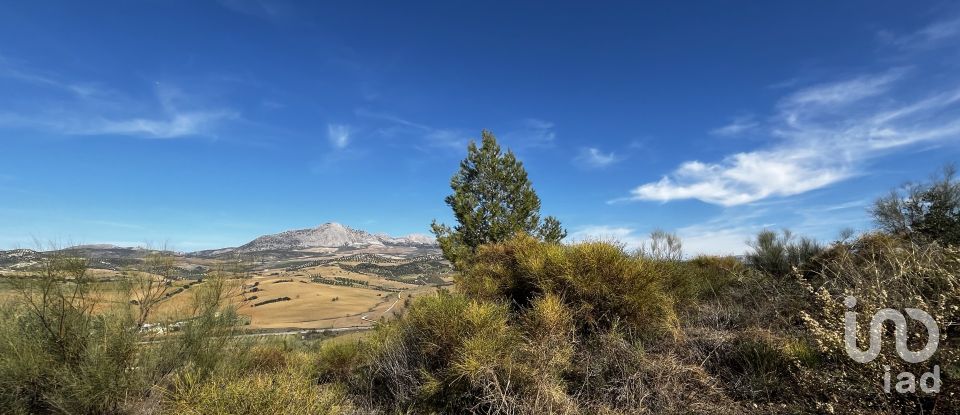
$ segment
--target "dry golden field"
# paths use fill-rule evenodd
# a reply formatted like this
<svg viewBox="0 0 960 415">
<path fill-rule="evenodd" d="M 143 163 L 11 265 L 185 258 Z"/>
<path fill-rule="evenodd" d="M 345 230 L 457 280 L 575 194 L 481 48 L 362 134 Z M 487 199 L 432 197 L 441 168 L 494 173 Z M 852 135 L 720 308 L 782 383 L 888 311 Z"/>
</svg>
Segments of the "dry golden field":
<svg viewBox="0 0 960 415">
<path fill-rule="evenodd" d="M 370 262 L 359 262 L 346 257 L 341 261 L 319 261 L 313 266 L 290 266 L 309 262 L 314 257 L 306 256 L 262 265 L 242 274 L 228 273 L 223 299 L 233 305 L 243 321 L 245 330 L 264 330 L 268 331 L 357 327 L 371 326 L 380 319 L 393 317 L 404 309 L 411 298 L 435 292 L 438 286 L 413 284 L 416 274 L 390 270 L 386 276 L 355 267 L 359 265 L 380 266 L 386 269 L 409 262 L 400 256 L 386 255 L 381 263 L 373 257 Z M 87 296 L 97 299 L 96 311 L 104 311 L 118 307 L 135 307 L 142 294 L 137 289 L 137 281 L 152 280 L 154 289 L 160 290 L 160 300 L 153 308 L 146 322 L 167 324 L 186 319 L 193 314 L 195 294 L 210 284 L 209 275 L 202 279 L 190 278 L 167 280 L 160 276 L 134 271 L 127 272 L 105 269 L 89 268 L 86 275 L 96 280 Z M 0 270 L 0 303 L 19 295 L 16 283 L 38 278 L 38 271 Z M 216 272 L 225 263 L 215 259 L 178 257 L 175 265 L 181 269 L 204 269 Z"/>
</svg>

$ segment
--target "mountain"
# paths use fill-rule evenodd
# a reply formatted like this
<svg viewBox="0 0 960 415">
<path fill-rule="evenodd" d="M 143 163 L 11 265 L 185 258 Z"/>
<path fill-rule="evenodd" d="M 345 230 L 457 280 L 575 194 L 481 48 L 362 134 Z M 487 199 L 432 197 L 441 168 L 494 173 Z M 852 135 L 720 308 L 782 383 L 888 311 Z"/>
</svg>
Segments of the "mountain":
<svg viewBox="0 0 960 415">
<path fill-rule="evenodd" d="M 236 252 L 246 253 L 251 252 L 286 250 L 297 250 L 313 248 L 369 247 L 382 246 L 399 246 L 430 247 L 437 246 L 434 238 L 426 235 L 416 234 L 395 238 L 385 234 L 372 234 L 365 231 L 353 229 L 338 223 L 326 223 L 314 228 L 287 231 L 275 234 L 261 236 L 235 249 Z"/>
<path fill-rule="evenodd" d="M 388 251 L 395 255 L 399 251 L 409 251 L 416 255 L 430 254 L 439 252 L 437 242 L 433 236 L 421 234 L 413 234 L 397 237 L 384 234 L 374 234 L 361 230 L 354 229 L 338 223 L 326 223 L 314 228 L 292 230 L 258 237 L 241 246 L 176 254 L 184 258 L 225 258 L 237 254 L 269 252 L 268 259 L 276 260 L 311 255 L 302 251 L 312 248 L 364 249 L 368 252 Z M 74 246 L 57 251 L 89 258 L 102 268 L 117 269 L 137 261 L 142 261 L 148 254 L 159 251 L 142 248 L 121 247 L 105 244 L 91 244 Z M 15 269 L 33 266 L 40 263 L 43 257 L 49 253 L 23 249 L 0 251 L 0 268 Z"/>
<path fill-rule="evenodd" d="M 393 239 L 393 244 L 402 245 L 406 244 L 413 245 L 435 246 L 439 245 L 438 244 L 435 237 L 431 235 L 419 234 L 409 234 L 409 235 Z"/>
</svg>

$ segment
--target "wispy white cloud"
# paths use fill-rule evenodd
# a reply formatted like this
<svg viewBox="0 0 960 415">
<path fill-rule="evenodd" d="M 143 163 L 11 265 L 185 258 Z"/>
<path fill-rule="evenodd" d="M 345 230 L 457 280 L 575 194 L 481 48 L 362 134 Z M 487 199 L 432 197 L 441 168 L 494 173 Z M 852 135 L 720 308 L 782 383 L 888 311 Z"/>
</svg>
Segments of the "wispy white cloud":
<svg viewBox="0 0 960 415">
<path fill-rule="evenodd" d="M 153 118 L 108 118 L 102 115 L 79 112 L 50 111 L 43 113 L 28 115 L 12 113 L 0 113 L 0 126 L 34 128 L 67 135 L 114 135 L 163 139 L 205 135 L 213 132 L 215 126 L 222 121 L 237 118 L 238 113 L 227 110 L 215 110 L 211 111 L 194 111 L 172 112 Z"/>
<path fill-rule="evenodd" d="M 66 93 L 44 98 L 32 107 L 0 109 L 0 127 L 32 128 L 67 135 L 117 135 L 147 138 L 172 138 L 211 134 L 221 122 L 239 118 L 239 114 L 231 109 L 203 107 L 197 104 L 202 100 L 185 94 L 176 87 L 158 83 L 154 84 L 152 100 L 135 99 L 118 91 L 90 82 L 70 82 L 49 73 L 24 69 L 23 65 L 15 65 L 8 59 L 0 59 L 0 76 L 16 81 L 27 87 L 44 88 Z"/>
<path fill-rule="evenodd" d="M 466 148 L 468 142 L 477 138 L 479 131 L 468 131 L 462 128 L 442 128 L 415 121 L 393 114 L 362 109 L 358 109 L 353 112 L 358 117 L 388 123 L 388 126 L 377 130 L 382 136 L 392 136 L 404 133 L 409 134 L 413 132 L 419 135 L 423 140 L 419 143 L 411 143 L 415 147 L 440 148 L 461 151 Z M 534 118 L 528 118 L 520 121 L 517 127 L 502 134 L 496 134 L 501 144 L 514 150 L 519 150 L 531 148 L 545 148 L 553 146 L 556 136 L 554 124 L 548 121 Z"/>
<path fill-rule="evenodd" d="M 540 148 L 552 147 L 555 143 L 556 137 L 555 124 L 549 121 L 535 118 L 528 118 L 521 121 L 519 128 L 508 131 L 500 136 L 504 142 L 508 143 L 513 149 Z"/>
<path fill-rule="evenodd" d="M 589 168 L 601 168 L 609 166 L 620 161 L 621 159 L 616 153 L 612 152 L 606 153 L 596 148 L 591 147 L 589 148 L 583 148 L 574 160 L 579 165 Z"/>
<path fill-rule="evenodd" d="M 752 227 L 737 227 L 714 229 L 694 227 L 685 227 L 677 231 L 682 242 L 684 254 L 689 257 L 700 255 L 742 255 L 750 250 L 748 240 L 757 233 Z"/>
<path fill-rule="evenodd" d="M 70 126 L 63 126 L 63 131 L 70 134 L 83 135 L 116 135 L 137 136 L 149 138 L 173 138 L 206 134 L 211 126 L 221 120 L 234 118 L 238 116 L 233 111 L 194 111 L 169 113 L 166 117 L 155 119 L 140 118 L 124 119 L 95 119 L 85 124 L 81 123 Z"/>
<path fill-rule="evenodd" d="M 948 42 L 960 37 L 960 16 L 954 16 L 952 17 L 936 21 L 912 33 L 904 35 L 899 35 L 884 31 L 880 32 L 880 37 L 890 44 L 903 49 L 929 49 L 942 45 L 951 44 Z"/>
<path fill-rule="evenodd" d="M 842 166 L 825 166 L 814 152 L 794 153 L 791 148 L 772 151 L 759 151 L 732 155 L 717 163 L 704 163 L 697 161 L 685 162 L 669 176 L 662 177 L 659 181 L 645 184 L 631 191 L 632 199 L 641 200 L 666 201 L 681 199 L 698 199 L 704 202 L 726 206 L 745 204 L 772 196 L 788 196 L 798 194 L 834 183 L 850 176 L 852 172 Z"/>
<path fill-rule="evenodd" d="M 391 126 L 379 130 L 382 135 L 390 136 L 402 131 L 414 131 L 422 137 L 422 142 L 427 146 L 433 148 L 441 148 L 463 150 L 466 146 L 470 139 L 470 135 L 461 129 L 449 128 L 440 128 L 409 120 L 405 118 L 391 114 L 358 109 L 354 112 L 358 117 L 388 122 Z"/>
<path fill-rule="evenodd" d="M 343 149 L 347 147 L 350 141 L 351 135 L 350 126 L 339 124 L 327 124 L 328 135 L 328 139 L 332 146 L 338 149 Z"/>
<path fill-rule="evenodd" d="M 470 139 L 469 134 L 461 130 L 455 129 L 430 129 L 425 136 L 428 143 L 432 146 L 450 148 L 457 150 L 461 150 L 465 149 Z"/>
<path fill-rule="evenodd" d="M 781 101 L 780 105 L 786 108 L 788 112 L 811 108 L 815 110 L 827 110 L 832 106 L 838 106 L 858 101 L 887 92 L 895 81 L 902 78 L 906 70 L 899 68 L 878 75 L 876 74 L 863 75 L 837 82 L 825 83 L 801 89 L 788 96 Z"/>
<path fill-rule="evenodd" d="M 432 130 L 433 128 L 423 124 L 411 121 L 396 115 L 382 112 L 372 111 L 360 108 L 355 110 L 354 114 L 359 117 L 384 121 L 395 124 L 420 130 Z"/>
<path fill-rule="evenodd" d="M 745 116 L 740 116 L 736 117 L 728 124 L 714 129 L 709 132 L 713 135 L 729 137 L 741 135 L 752 131 L 758 128 L 760 124 L 750 114 Z"/>
<path fill-rule="evenodd" d="M 725 206 L 741 205 L 770 197 L 796 195 L 833 184 L 859 174 L 863 163 L 894 150 L 924 142 L 934 142 L 957 136 L 960 132 L 960 89 L 956 85 L 944 92 L 929 93 L 920 99 L 898 100 L 893 92 L 895 86 L 910 87 L 904 83 L 907 70 L 896 69 L 880 74 L 859 76 L 842 81 L 822 84 L 799 90 L 782 98 L 775 109 L 773 125 L 766 132 L 775 143 L 766 148 L 729 155 L 716 162 L 687 161 L 659 180 L 641 185 L 632 190 L 630 198 L 635 200 L 666 201 L 682 199 L 696 199 L 709 203 Z"/>
<path fill-rule="evenodd" d="M 0 54 L 0 78 L 5 78 L 33 85 L 62 91 L 77 95 L 79 97 L 91 97 L 101 95 L 108 95 L 107 91 L 97 84 L 80 82 L 77 83 L 64 81 L 59 79 L 54 75 L 33 69 L 28 71 L 25 64 Z"/>
</svg>

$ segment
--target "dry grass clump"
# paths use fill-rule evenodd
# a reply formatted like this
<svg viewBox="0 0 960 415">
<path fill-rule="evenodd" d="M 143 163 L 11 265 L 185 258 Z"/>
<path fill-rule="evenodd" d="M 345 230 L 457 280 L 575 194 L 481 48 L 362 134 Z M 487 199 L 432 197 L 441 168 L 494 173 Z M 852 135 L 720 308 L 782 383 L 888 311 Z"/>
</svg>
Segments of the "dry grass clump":
<svg viewBox="0 0 960 415">
<path fill-rule="evenodd" d="M 515 345 L 521 343 L 516 331 L 507 324 L 508 312 L 506 306 L 471 300 L 459 295 L 441 292 L 434 296 L 423 297 L 416 301 L 403 318 L 378 330 L 370 341 L 363 345 L 364 358 L 359 367 L 361 373 L 346 380 L 354 388 L 362 390 L 361 396 L 375 404 L 403 411 L 418 408 L 444 412 L 456 412 L 465 408 L 488 406 L 494 394 L 507 394 L 511 387 L 509 382 Z M 344 353 L 328 352 L 319 365 L 324 368 L 337 368 Z M 324 373 L 325 377 L 337 372 L 328 369 Z"/>
<path fill-rule="evenodd" d="M 331 383 L 341 380 L 347 379 L 351 376 L 351 372 L 361 363 L 361 348 L 359 342 L 326 342 L 322 344 L 313 360 L 313 369 L 320 383 Z"/>
<path fill-rule="evenodd" d="M 201 381 L 183 380 L 173 386 L 175 391 L 169 396 L 161 413 L 178 414 L 232 414 L 240 415 L 287 414 L 297 415 L 340 414 L 353 412 L 353 407 L 346 398 L 344 391 L 328 386 L 319 386 L 309 378 L 292 371 L 285 370 L 274 372 L 254 372 L 239 376 L 218 375 Z"/>
<path fill-rule="evenodd" d="M 753 402 L 788 402 L 794 396 L 792 380 L 796 375 L 798 368 L 817 366 L 819 356 L 804 339 L 759 328 L 752 328 L 742 331 L 720 332 L 721 336 L 707 336 L 696 339 L 697 346 L 709 350 L 703 360 L 705 369 L 720 381 L 729 395 L 735 399 Z"/>
<path fill-rule="evenodd" d="M 651 353 L 644 351 L 641 345 L 618 330 L 612 330 L 596 337 L 586 340 L 575 357 L 576 365 L 572 368 L 573 392 L 584 413 L 631 414 L 730 414 L 742 412 L 737 404 L 724 395 L 720 384 L 699 365 L 686 363 L 673 353 Z"/>
</svg>

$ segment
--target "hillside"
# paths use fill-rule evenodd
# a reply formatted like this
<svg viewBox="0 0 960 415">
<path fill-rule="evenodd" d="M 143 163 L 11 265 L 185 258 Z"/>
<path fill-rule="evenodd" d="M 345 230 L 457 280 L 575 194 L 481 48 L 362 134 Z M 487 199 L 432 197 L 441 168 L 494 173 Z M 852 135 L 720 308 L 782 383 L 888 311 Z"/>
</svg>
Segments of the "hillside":
<svg viewBox="0 0 960 415">
<path fill-rule="evenodd" d="M 294 251 L 315 248 L 372 248 L 393 246 L 419 248 L 432 248 L 437 246 L 436 242 L 431 236 L 416 234 L 399 237 L 394 237 L 384 234 L 373 234 L 366 231 L 354 229 L 336 222 L 328 222 L 313 228 L 291 230 L 258 237 L 249 242 L 238 247 L 213 250 L 199 251 L 192 254 L 203 257 L 217 256 L 229 253 L 253 253 L 273 251 Z"/>
</svg>

